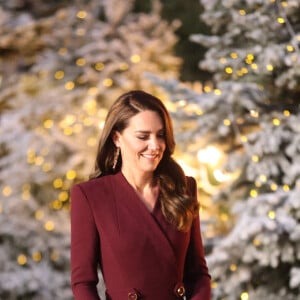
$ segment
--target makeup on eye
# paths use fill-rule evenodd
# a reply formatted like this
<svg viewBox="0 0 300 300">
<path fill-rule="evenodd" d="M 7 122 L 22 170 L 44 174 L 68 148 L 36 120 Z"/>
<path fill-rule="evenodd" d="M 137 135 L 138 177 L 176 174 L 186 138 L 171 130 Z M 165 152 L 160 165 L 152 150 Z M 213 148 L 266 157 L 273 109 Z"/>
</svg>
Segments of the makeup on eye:
<svg viewBox="0 0 300 300">
<path fill-rule="evenodd" d="M 138 139 L 145 140 L 149 139 L 152 133 L 149 131 L 136 131 L 136 136 Z M 164 130 L 161 130 L 157 132 L 156 137 L 160 139 L 165 139 L 165 134 Z"/>
</svg>

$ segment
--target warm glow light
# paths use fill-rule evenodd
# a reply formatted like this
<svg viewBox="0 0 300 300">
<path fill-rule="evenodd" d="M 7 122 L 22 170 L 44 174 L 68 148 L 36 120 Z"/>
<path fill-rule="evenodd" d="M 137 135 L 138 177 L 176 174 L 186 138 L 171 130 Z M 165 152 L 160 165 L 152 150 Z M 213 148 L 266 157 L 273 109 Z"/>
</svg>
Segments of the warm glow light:
<svg viewBox="0 0 300 300">
<path fill-rule="evenodd" d="M 208 164 L 212 166 L 216 166 L 219 163 L 222 156 L 222 155 L 221 151 L 217 148 L 213 146 L 208 146 L 207 148 L 199 150 L 197 156 L 199 161 L 202 163 Z"/>
<path fill-rule="evenodd" d="M 17 258 L 17 261 L 19 265 L 25 265 L 27 262 L 27 258 L 24 254 L 20 254 Z"/>
<path fill-rule="evenodd" d="M 76 178 L 77 174 L 75 170 L 70 170 L 66 173 L 66 177 L 68 180 L 72 180 Z"/>
<path fill-rule="evenodd" d="M 273 118 L 272 122 L 274 126 L 279 126 L 281 123 L 281 121 L 277 118 Z"/>
<path fill-rule="evenodd" d="M 284 186 L 283 184 L 283 190 L 287 192 L 291 189 L 290 188 L 289 185 L 285 184 Z"/>
<path fill-rule="evenodd" d="M 249 294 L 246 292 L 241 293 L 241 297 L 240 295 L 241 300 L 249 300 Z"/>
<path fill-rule="evenodd" d="M 219 89 L 215 89 L 214 92 L 216 95 L 221 95 L 221 90 Z"/>
<path fill-rule="evenodd" d="M 76 61 L 76 65 L 79 66 L 83 66 L 87 63 L 86 62 L 85 58 L 78 58 Z"/>
<path fill-rule="evenodd" d="M 69 196 L 69 194 L 65 191 L 63 191 L 59 193 L 58 198 L 59 200 L 63 202 L 68 200 Z"/>
<path fill-rule="evenodd" d="M 39 220 L 43 219 L 44 215 L 44 212 L 41 210 L 37 210 L 35 213 L 35 217 L 38 221 Z"/>
<path fill-rule="evenodd" d="M 246 15 L 246 11 L 242 9 L 240 10 L 239 11 L 240 15 Z"/>
<path fill-rule="evenodd" d="M 227 67 L 226 66 L 225 71 L 227 74 L 232 74 L 233 73 L 233 69 L 231 67 Z"/>
<path fill-rule="evenodd" d="M 258 193 L 257 190 L 253 189 L 252 189 L 249 194 L 251 194 L 249 195 L 253 198 L 257 197 Z"/>
<path fill-rule="evenodd" d="M 132 63 L 139 63 L 141 61 L 141 57 L 139 55 L 135 54 L 131 56 L 130 59 Z"/>
<path fill-rule="evenodd" d="M 235 272 L 237 269 L 237 265 L 235 264 L 231 264 L 230 266 L 230 270 L 233 272 Z"/>
<path fill-rule="evenodd" d="M 104 64 L 101 62 L 99 62 L 95 64 L 94 68 L 98 71 L 102 71 L 104 68 Z"/>
<path fill-rule="evenodd" d="M 45 120 L 43 124 L 46 129 L 51 129 L 49 128 L 53 127 L 54 122 L 53 121 L 53 120 L 48 119 L 46 120 Z"/>
<path fill-rule="evenodd" d="M 278 189 L 278 185 L 274 183 L 273 182 L 270 186 L 270 188 L 272 191 L 276 191 Z"/>
<path fill-rule="evenodd" d="M 252 156 L 252 161 L 254 162 L 258 162 L 259 160 L 259 156 L 255 155 Z"/>
<path fill-rule="evenodd" d="M 253 245 L 257 247 L 259 247 L 261 245 L 261 241 L 259 239 L 255 238 L 253 241 Z"/>
<path fill-rule="evenodd" d="M 286 48 L 288 52 L 293 52 L 295 50 L 294 46 L 290 45 L 287 45 Z"/>
<path fill-rule="evenodd" d="M 266 64 L 266 69 L 271 72 L 271 70 L 272 72 L 274 68 L 273 65 L 269 64 L 267 66 Z"/>
<path fill-rule="evenodd" d="M 70 90 L 74 89 L 75 85 L 75 83 L 71 81 L 69 81 L 65 83 L 65 88 L 66 90 Z"/>
<path fill-rule="evenodd" d="M 58 189 L 62 187 L 63 186 L 63 182 L 61 178 L 56 178 L 53 182 L 53 184 L 54 188 Z"/>
<path fill-rule="evenodd" d="M 41 252 L 34 252 L 32 255 L 32 259 L 37 262 L 41 261 L 42 257 L 42 256 Z"/>
<path fill-rule="evenodd" d="M 56 71 L 54 75 L 54 78 L 58 80 L 62 79 L 62 77 L 63 79 L 65 75 L 64 71 L 60 70 L 58 71 Z"/>
<path fill-rule="evenodd" d="M 83 10 L 81 10 L 77 13 L 76 17 L 77 15 L 77 18 L 82 19 L 86 18 L 87 14 L 87 12 Z"/>
<path fill-rule="evenodd" d="M 111 78 L 108 78 L 104 79 L 102 83 L 103 85 L 103 86 L 107 87 L 111 87 L 113 84 L 113 80 Z"/>
<path fill-rule="evenodd" d="M 224 57 L 222 57 L 219 59 L 220 63 L 225 64 L 227 61 L 228 60 Z"/>
<path fill-rule="evenodd" d="M 229 119 L 225 119 L 224 118 L 223 123 L 225 126 L 230 126 L 231 125 L 231 121 Z"/>
<path fill-rule="evenodd" d="M 238 58 L 238 54 L 235 52 L 231 52 L 233 53 L 230 53 L 231 58 L 236 59 Z"/>
<path fill-rule="evenodd" d="M 45 230 L 48 231 L 53 231 L 55 226 L 53 221 L 47 221 L 44 225 Z"/>
<path fill-rule="evenodd" d="M 284 110 L 283 113 L 285 116 L 289 117 L 290 115 L 290 111 L 288 110 Z"/>
<path fill-rule="evenodd" d="M 278 23 L 282 24 L 286 23 L 285 22 L 284 18 L 280 17 L 278 17 L 277 20 Z"/>
<path fill-rule="evenodd" d="M 11 186 L 8 185 L 4 187 L 2 191 L 3 196 L 7 197 L 11 195 L 12 194 L 12 190 Z"/>
<path fill-rule="evenodd" d="M 268 217 L 273 220 L 276 218 L 276 215 L 275 211 L 269 211 L 268 213 Z"/>
</svg>

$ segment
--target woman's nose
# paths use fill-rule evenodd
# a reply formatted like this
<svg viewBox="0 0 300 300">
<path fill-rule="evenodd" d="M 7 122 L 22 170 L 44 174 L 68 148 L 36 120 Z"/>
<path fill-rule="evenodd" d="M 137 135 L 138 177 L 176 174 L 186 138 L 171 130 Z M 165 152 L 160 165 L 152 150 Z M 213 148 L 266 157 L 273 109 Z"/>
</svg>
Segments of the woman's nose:
<svg viewBox="0 0 300 300">
<path fill-rule="evenodd" d="M 156 138 L 152 138 L 151 140 L 150 138 L 149 148 L 153 150 L 156 150 L 160 148 L 159 140 Z"/>
</svg>

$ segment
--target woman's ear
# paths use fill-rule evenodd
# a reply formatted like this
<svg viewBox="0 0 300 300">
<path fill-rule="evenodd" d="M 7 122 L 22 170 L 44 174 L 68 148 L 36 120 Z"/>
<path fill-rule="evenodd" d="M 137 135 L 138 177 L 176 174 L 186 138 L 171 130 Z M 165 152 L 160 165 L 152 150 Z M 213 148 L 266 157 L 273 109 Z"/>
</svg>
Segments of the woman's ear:
<svg viewBox="0 0 300 300">
<path fill-rule="evenodd" d="M 120 147 L 120 140 L 119 142 L 120 138 L 120 133 L 118 131 L 114 131 L 112 135 L 112 139 L 114 143 L 117 148 Z"/>
</svg>

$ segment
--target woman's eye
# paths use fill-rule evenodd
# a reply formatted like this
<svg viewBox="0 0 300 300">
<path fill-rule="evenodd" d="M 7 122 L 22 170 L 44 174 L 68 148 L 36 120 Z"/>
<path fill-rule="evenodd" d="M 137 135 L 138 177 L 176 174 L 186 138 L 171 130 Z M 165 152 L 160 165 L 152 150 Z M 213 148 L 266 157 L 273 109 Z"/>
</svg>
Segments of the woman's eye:
<svg viewBox="0 0 300 300">
<path fill-rule="evenodd" d="M 137 136 L 138 139 L 145 140 L 149 137 L 145 135 L 141 135 L 143 136 Z"/>
</svg>

